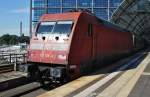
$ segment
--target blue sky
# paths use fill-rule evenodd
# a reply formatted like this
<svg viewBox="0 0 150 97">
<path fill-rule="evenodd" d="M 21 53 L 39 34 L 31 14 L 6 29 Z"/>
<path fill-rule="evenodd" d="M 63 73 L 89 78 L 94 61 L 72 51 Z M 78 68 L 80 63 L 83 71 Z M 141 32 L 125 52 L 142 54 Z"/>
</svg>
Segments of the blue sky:
<svg viewBox="0 0 150 97">
<path fill-rule="evenodd" d="M 23 33 L 25 33 L 25 35 L 29 35 L 29 4 L 30 0 L 1 0 L 0 7 L 0 36 L 4 34 L 8 34 L 6 33 L 12 34 L 19 35 L 19 29 L 20 21 L 24 22 L 23 23 Z"/>
</svg>

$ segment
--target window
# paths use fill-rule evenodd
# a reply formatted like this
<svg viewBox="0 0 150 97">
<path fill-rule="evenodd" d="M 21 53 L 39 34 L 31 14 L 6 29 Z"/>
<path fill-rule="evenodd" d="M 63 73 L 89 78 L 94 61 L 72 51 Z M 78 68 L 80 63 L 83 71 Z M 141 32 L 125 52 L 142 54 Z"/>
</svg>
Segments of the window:
<svg viewBox="0 0 150 97">
<path fill-rule="evenodd" d="M 75 8 L 63 8 L 63 12 L 70 12 L 71 10 L 75 10 Z"/>
<path fill-rule="evenodd" d="M 65 34 L 69 35 L 71 31 L 73 24 L 73 22 L 71 21 L 58 21 L 56 25 L 55 26 L 53 33 L 61 34 Z"/>
<path fill-rule="evenodd" d="M 45 7 L 46 5 L 46 1 L 44 0 L 34 0 L 34 4 L 33 2 L 34 7 Z"/>
<path fill-rule="evenodd" d="M 102 19 L 103 19 L 107 20 L 108 18 L 108 9 L 104 8 L 94 8 L 94 13 L 96 13 L 96 16 Z"/>
<path fill-rule="evenodd" d="M 93 25 L 90 23 L 88 26 L 88 36 L 91 37 L 93 33 Z"/>
<path fill-rule="evenodd" d="M 76 0 L 63 0 L 63 7 L 73 7 L 71 8 L 76 7 Z"/>
<path fill-rule="evenodd" d="M 110 0 L 110 7 L 118 7 L 123 0 Z"/>
<path fill-rule="evenodd" d="M 46 10 L 43 8 L 39 9 L 35 9 L 34 14 L 34 21 L 38 21 L 41 16 L 46 13 Z"/>
<path fill-rule="evenodd" d="M 61 9 L 59 8 L 49 8 L 48 11 L 48 13 L 52 14 L 55 13 L 60 13 L 61 11 Z"/>
<path fill-rule="evenodd" d="M 78 6 L 81 7 L 91 7 L 92 5 L 92 0 L 78 0 Z"/>
<path fill-rule="evenodd" d="M 38 34 L 65 34 L 69 35 L 72 29 L 73 25 L 73 21 L 59 21 L 57 22 L 42 22 L 40 23 L 38 28 L 37 31 Z"/>
<path fill-rule="evenodd" d="M 52 33 L 52 29 L 53 29 L 56 22 L 41 22 L 39 27 L 38 28 L 37 33 L 40 34 L 45 34 Z"/>
<path fill-rule="evenodd" d="M 48 6 L 51 7 L 61 7 L 61 0 L 48 0 Z"/>
<path fill-rule="evenodd" d="M 94 7 L 103 7 L 107 8 L 108 4 L 108 0 L 94 0 Z"/>
</svg>

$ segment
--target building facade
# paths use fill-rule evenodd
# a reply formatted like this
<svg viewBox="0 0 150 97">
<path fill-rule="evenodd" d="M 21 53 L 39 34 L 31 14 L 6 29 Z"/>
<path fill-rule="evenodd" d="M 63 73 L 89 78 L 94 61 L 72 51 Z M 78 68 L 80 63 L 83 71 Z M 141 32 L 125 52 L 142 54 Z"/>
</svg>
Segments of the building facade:
<svg viewBox="0 0 150 97">
<path fill-rule="evenodd" d="M 49 13 L 60 13 L 67 12 L 71 10 L 80 8 L 84 9 L 84 8 L 89 10 L 93 13 L 97 15 L 96 16 L 102 19 L 108 20 L 112 17 L 111 16 L 116 9 L 120 4 L 123 1 L 121 0 L 31 0 L 31 8 L 32 12 L 31 19 L 31 25 L 35 26 L 37 23 L 37 22 L 42 14 Z"/>
</svg>

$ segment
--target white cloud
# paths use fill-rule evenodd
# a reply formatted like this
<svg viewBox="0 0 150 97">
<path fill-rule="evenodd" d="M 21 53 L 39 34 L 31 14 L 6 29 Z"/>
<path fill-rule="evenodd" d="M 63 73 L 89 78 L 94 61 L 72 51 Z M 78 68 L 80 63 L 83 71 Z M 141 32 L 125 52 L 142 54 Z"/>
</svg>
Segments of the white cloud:
<svg viewBox="0 0 150 97">
<path fill-rule="evenodd" d="M 12 10 L 11 13 L 29 13 L 29 8 L 24 8 L 20 9 Z"/>
</svg>

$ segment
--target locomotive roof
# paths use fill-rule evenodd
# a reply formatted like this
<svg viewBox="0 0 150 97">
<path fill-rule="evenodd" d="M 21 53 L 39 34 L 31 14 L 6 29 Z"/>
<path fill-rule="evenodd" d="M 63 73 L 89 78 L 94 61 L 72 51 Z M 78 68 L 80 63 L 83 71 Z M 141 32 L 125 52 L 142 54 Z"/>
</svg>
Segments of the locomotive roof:
<svg viewBox="0 0 150 97">
<path fill-rule="evenodd" d="M 78 19 L 80 15 L 82 12 L 68 12 L 66 13 L 62 13 L 50 14 L 46 14 L 42 15 L 42 18 L 41 16 L 40 21 L 49 21 L 50 18 L 52 20 L 50 21 L 57 20 L 61 20 L 59 19 L 66 20 L 70 20 L 68 19 L 73 20 L 74 20 Z"/>
<path fill-rule="evenodd" d="M 61 20 L 66 20 L 70 19 L 70 20 L 74 19 L 74 20 L 78 19 L 81 14 L 84 13 L 95 17 L 99 23 L 100 23 L 110 28 L 111 28 L 124 32 L 131 32 L 118 26 L 110 22 L 97 17 L 93 14 L 88 12 L 82 11 L 84 12 L 70 12 L 62 13 L 50 14 L 46 14 L 42 15 L 42 18 L 41 16 L 40 21 L 48 21 L 49 19 L 50 18 L 53 22 L 53 20 L 57 20 L 58 18 L 58 20 L 63 19 Z"/>
<path fill-rule="evenodd" d="M 127 30 L 119 26 L 118 26 L 115 24 L 109 21 L 104 20 L 95 16 L 99 22 L 108 27 L 111 28 L 124 32 L 131 32 Z"/>
</svg>

